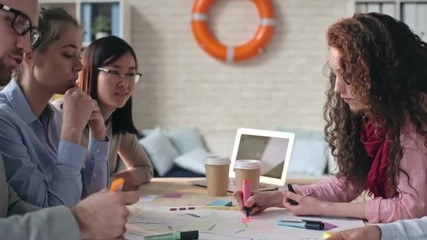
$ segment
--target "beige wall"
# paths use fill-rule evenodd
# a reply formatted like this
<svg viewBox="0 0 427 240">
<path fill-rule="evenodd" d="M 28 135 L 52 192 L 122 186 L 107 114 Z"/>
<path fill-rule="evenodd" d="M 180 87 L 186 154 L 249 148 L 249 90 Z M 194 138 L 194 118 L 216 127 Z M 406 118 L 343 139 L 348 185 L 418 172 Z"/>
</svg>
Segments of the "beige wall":
<svg viewBox="0 0 427 240">
<path fill-rule="evenodd" d="M 326 79 L 321 73 L 327 58 L 327 50 L 325 42 L 325 32 L 328 26 L 337 19 L 347 14 L 347 0 L 274 0 L 277 17 L 276 34 L 266 53 L 241 63 L 229 65 L 214 59 L 197 46 L 191 31 L 190 20 L 193 1 L 189 0 L 129 0 L 131 19 L 131 42 L 136 50 L 143 79 L 136 88 L 134 95 L 134 116 L 137 127 L 141 129 L 158 125 L 163 127 L 196 126 L 203 132 L 210 132 L 218 130 L 234 130 L 239 127 L 274 129 L 279 126 L 283 127 L 307 129 L 322 129 L 323 124 L 322 111 Z M 252 36 L 258 25 L 259 20 L 255 6 L 248 0 L 218 0 L 211 10 L 211 28 L 221 42 L 234 45 L 244 42 Z"/>
</svg>

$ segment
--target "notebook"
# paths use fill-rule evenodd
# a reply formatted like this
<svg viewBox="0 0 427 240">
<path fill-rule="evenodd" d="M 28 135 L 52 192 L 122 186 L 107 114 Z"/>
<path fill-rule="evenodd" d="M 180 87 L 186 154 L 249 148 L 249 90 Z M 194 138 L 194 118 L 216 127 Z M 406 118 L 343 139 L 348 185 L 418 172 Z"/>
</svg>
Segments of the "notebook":
<svg viewBox="0 0 427 240">
<path fill-rule="evenodd" d="M 238 128 L 231 157 L 230 158 L 231 162 L 229 174 L 229 180 L 228 191 L 232 193 L 235 189 L 235 185 L 234 178 L 235 176 L 233 167 L 235 162 L 241 159 L 255 159 L 261 161 L 261 174 L 259 187 L 259 191 L 265 191 L 274 190 L 279 187 L 284 186 L 294 141 L 295 137 L 294 133 L 277 131 L 264 130 L 244 128 Z M 201 180 L 191 181 L 192 184 L 206 187 L 206 179 Z"/>
</svg>

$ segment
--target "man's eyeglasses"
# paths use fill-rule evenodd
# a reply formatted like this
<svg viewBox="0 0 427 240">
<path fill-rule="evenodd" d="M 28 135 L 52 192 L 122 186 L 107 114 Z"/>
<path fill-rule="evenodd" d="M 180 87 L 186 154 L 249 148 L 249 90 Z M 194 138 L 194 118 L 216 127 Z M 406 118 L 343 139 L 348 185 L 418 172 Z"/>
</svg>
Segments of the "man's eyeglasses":
<svg viewBox="0 0 427 240">
<path fill-rule="evenodd" d="M 140 79 L 142 74 L 138 73 L 127 73 L 123 74 L 116 70 L 112 70 L 100 67 L 98 67 L 98 70 L 105 72 L 108 74 L 114 75 L 116 77 L 120 80 L 131 80 L 136 84 L 139 80 Z"/>
<path fill-rule="evenodd" d="M 12 8 L 6 5 L 0 4 L 0 9 L 4 11 L 9 12 L 14 14 L 14 18 L 11 22 L 11 26 L 13 30 L 17 33 L 22 36 L 29 32 L 30 36 L 31 44 L 34 45 L 40 37 L 40 31 L 35 27 L 33 27 L 31 21 L 28 16 L 23 13 L 20 11 Z"/>
</svg>

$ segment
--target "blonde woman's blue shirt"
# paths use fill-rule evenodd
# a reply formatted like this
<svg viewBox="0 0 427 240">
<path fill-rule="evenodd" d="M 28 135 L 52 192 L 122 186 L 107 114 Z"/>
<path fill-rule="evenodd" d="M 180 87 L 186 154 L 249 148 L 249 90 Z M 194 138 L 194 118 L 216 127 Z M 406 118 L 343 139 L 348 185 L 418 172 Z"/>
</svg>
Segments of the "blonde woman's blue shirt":
<svg viewBox="0 0 427 240">
<path fill-rule="evenodd" d="M 0 148 L 5 168 L 7 181 L 22 199 L 37 206 L 44 207 L 59 205 L 73 206 L 83 197 L 108 186 L 109 171 L 107 158 L 109 141 L 101 142 L 93 138 L 90 139 L 89 150 L 78 144 L 60 139 L 62 122 L 62 115 L 49 103 L 38 119 L 33 113 L 25 96 L 16 81 L 12 80 L 0 93 Z"/>
</svg>

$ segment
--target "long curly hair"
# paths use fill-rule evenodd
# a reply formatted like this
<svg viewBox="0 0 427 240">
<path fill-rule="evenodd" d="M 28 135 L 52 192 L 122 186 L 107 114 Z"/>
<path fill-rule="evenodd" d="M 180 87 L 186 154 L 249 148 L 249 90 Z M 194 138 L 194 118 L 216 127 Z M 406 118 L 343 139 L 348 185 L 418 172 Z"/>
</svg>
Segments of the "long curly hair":
<svg viewBox="0 0 427 240">
<path fill-rule="evenodd" d="M 326 92 L 327 100 L 324 106 L 325 129 L 325 137 L 337 162 L 339 170 L 337 176 L 362 190 L 373 161 L 368 156 L 360 139 L 360 135 L 366 118 L 373 122 L 378 128 L 387 129 L 386 137 L 390 141 L 389 154 L 389 165 L 386 172 L 387 188 L 384 190 L 394 196 L 398 193 L 397 181 L 400 170 L 399 164 L 403 155 L 403 151 L 400 141 L 401 132 L 407 124 L 412 125 L 418 134 L 427 137 L 426 125 L 427 121 L 426 101 L 427 83 L 427 44 L 414 34 L 406 24 L 389 16 L 377 13 L 369 13 L 365 14 L 357 13 L 353 17 L 342 19 L 330 26 L 327 32 L 327 40 L 328 46 L 337 49 L 341 55 L 339 62 L 346 83 L 350 85 L 353 92 L 364 105 L 363 113 L 352 112 L 347 104 L 334 92 L 335 76 L 332 72 L 329 76 L 330 87 Z M 408 174 L 403 171 L 409 179 Z"/>
</svg>

